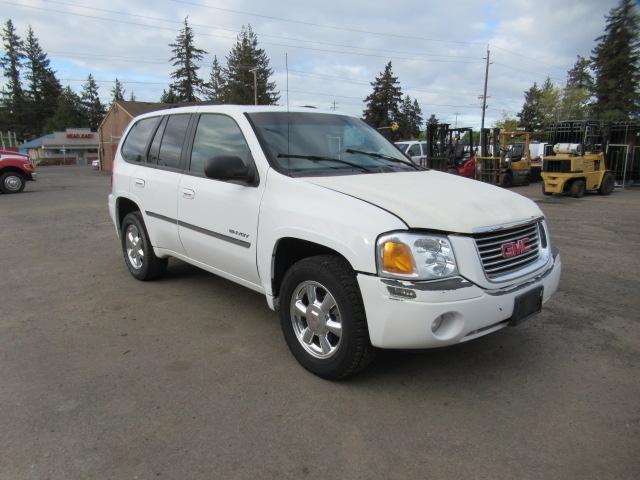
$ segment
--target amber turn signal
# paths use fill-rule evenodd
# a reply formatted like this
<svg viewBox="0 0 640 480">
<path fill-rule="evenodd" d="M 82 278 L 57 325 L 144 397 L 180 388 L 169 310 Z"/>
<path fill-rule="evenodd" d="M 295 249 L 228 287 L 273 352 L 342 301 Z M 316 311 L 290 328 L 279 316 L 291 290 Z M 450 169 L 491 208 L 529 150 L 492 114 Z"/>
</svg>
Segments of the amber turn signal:
<svg viewBox="0 0 640 480">
<path fill-rule="evenodd" d="M 409 274 L 414 274 L 414 267 L 413 258 L 409 247 L 405 244 L 392 241 L 388 241 L 384 243 L 382 255 L 383 270 L 390 273 Z"/>
</svg>

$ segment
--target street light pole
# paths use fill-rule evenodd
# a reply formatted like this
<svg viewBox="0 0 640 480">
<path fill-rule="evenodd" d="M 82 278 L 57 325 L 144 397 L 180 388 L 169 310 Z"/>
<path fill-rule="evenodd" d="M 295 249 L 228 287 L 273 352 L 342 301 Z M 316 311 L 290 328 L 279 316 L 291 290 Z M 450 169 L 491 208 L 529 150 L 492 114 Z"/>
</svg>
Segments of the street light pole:
<svg viewBox="0 0 640 480">
<path fill-rule="evenodd" d="M 249 70 L 249 71 L 253 73 L 254 81 L 254 105 L 258 105 L 257 92 L 257 67 Z"/>
</svg>

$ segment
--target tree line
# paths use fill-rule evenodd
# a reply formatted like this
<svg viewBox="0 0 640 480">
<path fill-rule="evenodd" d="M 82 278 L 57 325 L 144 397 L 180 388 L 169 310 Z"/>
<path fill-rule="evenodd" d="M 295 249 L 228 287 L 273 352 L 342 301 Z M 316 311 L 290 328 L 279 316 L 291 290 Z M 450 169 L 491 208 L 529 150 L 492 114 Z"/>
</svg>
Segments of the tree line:
<svg viewBox="0 0 640 480">
<path fill-rule="evenodd" d="M 594 119 L 609 121 L 621 121 L 638 119 L 640 115 L 640 18 L 632 0 L 621 0 L 617 7 L 613 8 L 607 16 L 603 35 L 598 37 L 590 58 L 578 56 L 574 65 L 567 73 L 567 79 L 564 87 L 557 87 L 549 77 L 540 87 L 536 82 L 524 93 L 524 102 L 521 110 L 517 115 L 519 121 L 511 120 L 510 123 L 533 131 L 542 129 L 555 121 L 569 119 L 573 120 Z"/>
</svg>

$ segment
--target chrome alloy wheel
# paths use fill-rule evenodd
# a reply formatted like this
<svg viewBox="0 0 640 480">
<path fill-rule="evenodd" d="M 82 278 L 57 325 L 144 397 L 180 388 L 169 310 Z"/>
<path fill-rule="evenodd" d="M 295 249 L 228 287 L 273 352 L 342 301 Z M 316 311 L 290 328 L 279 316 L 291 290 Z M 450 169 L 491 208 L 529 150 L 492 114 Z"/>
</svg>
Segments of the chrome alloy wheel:
<svg viewBox="0 0 640 480">
<path fill-rule="evenodd" d="M 125 240 L 126 252 L 130 263 L 136 270 L 142 267 L 144 258 L 144 254 L 141 235 L 136 225 L 130 224 L 127 228 L 125 234 Z"/>
<path fill-rule="evenodd" d="M 22 179 L 16 175 L 10 175 L 5 177 L 4 182 L 4 187 L 8 190 L 14 192 L 15 192 L 19 191 L 22 184 Z"/>
<path fill-rule="evenodd" d="M 335 354 L 340 345 L 342 333 L 342 325 L 340 311 L 333 295 L 322 285 L 313 281 L 304 281 L 296 287 L 291 298 L 290 311 L 293 329 L 299 342 L 308 353 L 317 358 L 322 359 L 328 358 Z"/>
</svg>

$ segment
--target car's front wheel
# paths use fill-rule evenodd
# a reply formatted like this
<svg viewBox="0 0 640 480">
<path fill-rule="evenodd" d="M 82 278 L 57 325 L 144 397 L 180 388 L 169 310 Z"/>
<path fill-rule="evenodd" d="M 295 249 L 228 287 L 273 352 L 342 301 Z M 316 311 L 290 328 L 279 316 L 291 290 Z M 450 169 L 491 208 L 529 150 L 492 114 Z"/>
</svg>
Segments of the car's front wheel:
<svg viewBox="0 0 640 480">
<path fill-rule="evenodd" d="M 22 192 L 25 187 L 25 180 L 24 176 L 16 172 L 6 172 L 0 176 L 0 191 L 5 194 L 18 193 Z"/>
<path fill-rule="evenodd" d="M 121 228 L 122 233 L 121 237 L 123 253 L 127 267 L 132 276 L 141 281 L 152 280 L 161 277 L 166 272 L 168 259 L 164 258 L 158 258 L 155 254 L 147 233 L 141 214 L 138 211 L 127 214 L 123 220 Z"/>
<path fill-rule="evenodd" d="M 329 379 L 336 380 L 348 377 L 364 369 L 374 357 L 374 350 L 370 343 L 364 307 L 354 272 L 348 263 L 338 256 L 323 255 L 303 259 L 292 266 L 283 279 L 280 298 L 280 310 L 281 324 L 285 339 L 292 353 L 301 365 L 318 376 Z"/>
</svg>

